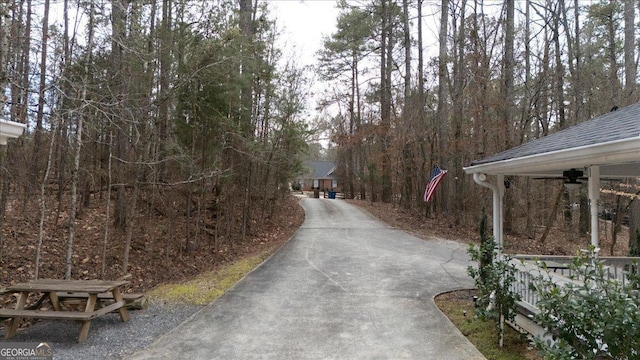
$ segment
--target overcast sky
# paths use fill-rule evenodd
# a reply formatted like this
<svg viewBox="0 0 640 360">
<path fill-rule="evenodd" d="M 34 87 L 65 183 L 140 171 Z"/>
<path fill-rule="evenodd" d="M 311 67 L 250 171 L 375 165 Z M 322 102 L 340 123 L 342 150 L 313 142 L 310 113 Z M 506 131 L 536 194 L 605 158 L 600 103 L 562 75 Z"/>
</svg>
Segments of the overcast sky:
<svg viewBox="0 0 640 360">
<path fill-rule="evenodd" d="M 334 32 L 338 13 L 336 6 L 336 0 L 265 0 L 273 10 L 272 13 L 277 20 L 278 27 L 282 29 L 282 38 L 285 50 L 291 50 L 300 57 L 299 60 L 305 65 L 314 65 L 316 60 L 315 54 L 322 47 L 322 38 Z"/>
</svg>

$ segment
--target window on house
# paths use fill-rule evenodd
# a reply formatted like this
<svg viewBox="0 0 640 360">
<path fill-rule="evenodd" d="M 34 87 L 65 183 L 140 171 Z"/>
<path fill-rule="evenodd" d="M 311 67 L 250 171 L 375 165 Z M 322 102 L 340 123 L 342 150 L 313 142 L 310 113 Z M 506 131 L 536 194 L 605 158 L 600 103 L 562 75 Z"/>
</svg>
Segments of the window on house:
<svg viewBox="0 0 640 360">
<path fill-rule="evenodd" d="M 313 179 L 313 183 L 312 187 L 315 188 L 319 188 L 319 180 L 317 179 Z"/>
</svg>

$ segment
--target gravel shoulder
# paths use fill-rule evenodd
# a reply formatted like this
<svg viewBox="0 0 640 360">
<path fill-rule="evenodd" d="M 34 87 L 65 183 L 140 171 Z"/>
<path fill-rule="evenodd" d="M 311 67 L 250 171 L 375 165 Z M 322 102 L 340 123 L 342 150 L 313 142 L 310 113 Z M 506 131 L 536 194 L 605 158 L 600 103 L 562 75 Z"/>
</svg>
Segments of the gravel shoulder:
<svg viewBox="0 0 640 360">
<path fill-rule="evenodd" d="M 158 337 L 174 328 L 200 310 L 204 306 L 156 302 L 151 302 L 146 310 L 130 310 L 131 320 L 123 323 L 117 313 L 108 314 L 97 318 L 92 321 L 88 338 L 85 343 L 80 344 L 76 341 L 80 331 L 80 324 L 70 321 L 56 321 L 48 320 L 39 322 L 18 333 L 10 342 L 47 342 L 53 350 L 54 359 L 66 360 L 79 359 L 122 359 L 149 345 Z M 4 342 L 4 331 L 0 335 Z"/>
</svg>

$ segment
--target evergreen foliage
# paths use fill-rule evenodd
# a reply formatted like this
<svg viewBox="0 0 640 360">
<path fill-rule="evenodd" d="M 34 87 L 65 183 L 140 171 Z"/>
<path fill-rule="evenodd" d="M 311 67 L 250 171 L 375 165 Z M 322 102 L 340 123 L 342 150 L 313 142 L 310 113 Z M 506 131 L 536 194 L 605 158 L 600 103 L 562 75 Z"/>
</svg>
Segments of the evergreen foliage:
<svg viewBox="0 0 640 360">
<path fill-rule="evenodd" d="M 500 331 L 500 346 L 502 346 L 504 335 L 504 320 L 514 320 L 516 309 L 516 301 L 520 300 L 520 296 L 510 290 L 512 284 L 515 280 L 515 267 L 510 263 L 511 257 L 500 254 L 500 249 L 493 238 L 486 235 L 486 214 L 483 213 L 480 224 L 481 243 L 479 247 L 471 244 L 468 251 L 472 260 L 478 262 L 479 267 L 468 266 L 467 272 L 474 280 L 480 294 L 476 301 L 476 315 L 483 320 L 493 320 Z"/>
<path fill-rule="evenodd" d="M 554 283 L 550 276 L 542 274 L 535 282 L 535 289 L 540 297 L 538 306 L 542 312 L 536 316 L 536 321 L 546 329 L 553 340 L 546 341 L 536 340 L 536 346 L 544 352 L 547 359 L 640 359 L 640 297 L 638 291 L 639 279 L 637 274 L 628 276 L 628 282 L 624 285 L 617 279 L 611 279 L 605 265 L 597 256 L 597 249 L 593 248 L 577 256 L 569 266 L 572 282 L 559 286 Z"/>
</svg>

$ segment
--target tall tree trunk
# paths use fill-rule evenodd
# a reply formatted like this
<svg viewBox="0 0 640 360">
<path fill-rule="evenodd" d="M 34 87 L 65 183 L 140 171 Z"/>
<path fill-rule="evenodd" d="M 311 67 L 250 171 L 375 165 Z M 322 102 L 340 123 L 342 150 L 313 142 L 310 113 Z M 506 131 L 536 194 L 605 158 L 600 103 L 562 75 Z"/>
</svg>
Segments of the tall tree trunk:
<svg viewBox="0 0 640 360">
<path fill-rule="evenodd" d="M 575 43 L 574 47 L 575 67 L 575 73 L 573 78 L 575 91 L 575 101 L 576 105 L 574 118 L 577 123 L 583 120 L 584 94 L 583 88 L 582 63 L 582 58 L 580 37 L 581 33 L 580 26 L 580 21 L 579 0 L 574 0 L 574 24 L 575 30 L 574 39 Z M 590 209 L 588 205 L 588 194 L 580 190 L 579 197 L 580 210 L 579 227 L 579 231 L 580 235 L 586 235 L 590 229 Z"/>
<path fill-rule="evenodd" d="M 566 39 L 567 57 L 567 64 L 568 66 L 570 79 L 573 84 L 572 88 L 573 88 L 574 99 L 569 101 L 574 104 L 574 107 L 580 106 L 579 105 L 576 100 L 578 98 L 577 93 L 580 91 L 575 82 L 576 76 L 576 69 L 573 61 L 574 57 L 573 53 L 574 51 L 574 43 L 570 29 L 568 25 L 568 18 L 564 0 L 563 2 L 559 2 L 559 16 L 562 22 Z M 570 126 L 577 123 L 580 120 L 575 118 L 577 111 L 569 114 L 569 120 L 565 125 Z M 567 110 L 563 108 L 561 115 Z M 562 103 L 564 108 L 564 100 Z M 564 94 L 562 98 L 564 99 Z"/>
<path fill-rule="evenodd" d="M 560 37 L 561 27 L 561 17 L 563 16 L 564 2 L 557 2 L 553 15 L 553 38 L 555 50 L 555 99 L 559 130 L 567 127 L 565 106 L 564 81 L 564 66 L 562 58 L 562 53 Z M 572 223 L 572 214 L 569 194 L 568 190 L 564 189 L 562 199 L 563 205 L 564 225 L 566 230 L 570 230 Z"/>
<path fill-rule="evenodd" d="M 63 200 L 63 192 L 65 188 L 66 178 L 66 161 L 68 149 L 68 130 L 69 124 L 67 110 L 67 105 L 69 102 L 65 97 L 61 97 L 59 106 L 62 110 L 62 114 L 59 120 L 59 127 L 57 132 L 52 136 L 57 136 L 56 147 L 56 152 L 57 164 L 56 168 L 57 186 L 57 210 L 56 219 L 60 218 L 60 213 L 62 212 Z M 69 0 L 64 0 L 63 5 L 63 61 L 62 59 L 63 72 L 71 68 L 72 55 L 69 23 Z M 68 79 L 63 79 L 61 86 L 63 93 L 69 93 L 71 90 L 71 85 Z"/>
<path fill-rule="evenodd" d="M 26 6 L 25 23 L 21 35 L 22 47 L 19 68 L 21 72 L 19 75 L 21 78 L 19 85 L 20 89 L 19 102 L 18 106 L 19 110 L 19 117 L 13 120 L 27 125 L 29 128 L 29 113 L 31 86 L 30 77 L 31 79 L 31 60 L 30 62 L 31 47 L 32 17 L 33 13 L 32 0 L 26 0 Z M 21 177 L 19 182 L 22 185 L 24 198 L 22 211 L 25 215 L 27 211 L 27 204 L 34 196 L 34 191 L 37 180 L 29 175 L 30 164 L 25 166 L 26 172 L 26 177 Z"/>
<path fill-rule="evenodd" d="M 158 136 L 158 145 L 160 148 L 160 158 L 165 157 L 167 152 L 169 120 L 169 101 L 166 95 L 169 91 L 169 80 L 171 65 L 171 53 L 173 42 L 171 27 L 172 9 L 170 0 L 162 0 L 162 17 L 160 34 L 159 39 L 160 46 L 159 51 L 160 68 L 159 81 L 160 101 L 158 105 L 158 116 L 157 120 Z M 161 169 L 159 171 L 160 181 L 164 181 L 167 176 L 166 171 L 166 167 L 162 161 Z"/>
<path fill-rule="evenodd" d="M 403 0 L 404 45 L 405 49 L 405 63 L 404 86 L 404 106 L 402 114 L 403 119 L 401 129 L 402 136 L 401 137 L 403 143 L 402 150 L 402 171 L 403 175 L 402 188 L 402 194 L 401 201 L 405 209 L 410 209 L 413 198 L 412 194 L 413 190 L 412 174 L 413 172 L 413 159 L 411 145 L 408 135 L 411 133 L 413 112 L 414 106 L 411 100 L 411 42 L 410 29 L 408 0 Z"/>
<path fill-rule="evenodd" d="M 35 279 L 39 279 L 40 258 L 44 235 L 44 227 L 46 215 L 46 186 L 50 175 L 51 165 L 53 160 L 55 136 L 50 136 L 50 141 L 49 148 L 44 175 L 40 185 L 40 213 L 38 237 L 36 247 L 35 270 Z"/>
<path fill-rule="evenodd" d="M 618 76 L 618 70 L 619 70 L 617 58 L 617 23 L 614 19 L 613 9 L 611 7 L 611 13 L 607 15 L 607 22 L 606 22 L 608 46 L 607 53 L 609 60 L 609 78 L 611 81 L 611 110 L 621 105 L 620 92 L 619 90 L 620 84 Z"/>
<path fill-rule="evenodd" d="M 0 4 L 0 89 L 6 89 L 8 79 L 6 69 L 6 64 L 9 46 L 8 34 L 6 30 L 9 17 L 8 8 L 10 1 L 1 1 Z M 0 116 L 4 116 L 5 110 L 6 96 L 5 91 L 0 91 L 0 112 Z"/>
<path fill-rule="evenodd" d="M 9 60 L 10 39 L 9 34 L 6 30 L 10 24 L 8 7 L 12 4 L 4 1 L 0 3 L 0 89 L 6 89 L 8 84 L 8 75 L 6 71 Z M 1 187 L 0 194 L 0 229 L 4 228 L 5 217 L 5 213 L 7 202 L 8 187 L 9 183 L 5 172 L 1 171 L 4 166 L 6 151 L 6 146 L 0 147 L 0 183 Z M 5 112 L 6 96 L 5 91 L 0 91 L 0 117 L 4 118 Z M 2 231 L 0 231 L 0 263 L 3 258 L 3 250 L 4 236 Z"/>
<path fill-rule="evenodd" d="M 31 31 L 31 22 L 33 9 L 32 8 L 32 0 L 27 0 L 27 7 L 25 27 L 23 30 L 23 38 L 24 40 L 21 60 L 22 64 L 21 99 L 20 108 L 20 114 L 18 121 L 25 124 L 27 123 L 29 107 L 29 96 L 31 87 L 30 84 L 30 71 Z M 28 188 L 34 184 L 25 184 Z"/>
<path fill-rule="evenodd" d="M 530 41 L 531 39 L 531 28 L 530 24 L 531 18 L 531 7 L 530 0 L 527 0 L 525 4 L 525 37 L 524 41 L 525 49 L 524 57 L 525 63 L 525 83 L 524 96 L 522 108 L 523 126 L 519 143 L 523 143 L 525 134 L 530 134 L 530 127 L 532 118 L 531 103 L 531 51 Z M 525 187 L 526 209 L 525 231 L 529 236 L 533 236 L 534 232 L 533 215 L 533 202 L 531 198 L 531 179 L 527 177 Z"/>
<path fill-rule="evenodd" d="M 580 40 L 581 34 L 580 21 L 579 0 L 574 0 L 574 23 L 575 31 L 574 38 L 575 44 L 573 53 L 575 57 L 575 72 L 574 83 L 576 98 L 575 100 L 577 105 L 575 109 L 575 117 L 576 123 L 582 121 L 584 101 L 584 93 L 582 81 L 582 49 Z"/>
<path fill-rule="evenodd" d="M 418 85 L 419 108 L 420 120 L 424 122 L 424 114 L 425 96 L 424 81 L 425 83 L 424 74 L 424 64 L 423 33 L 422 35 L 423 27 L 422 16 L 423 0 L 418 0 L 417 8 L 418 14 L 418 22 L 417 20 L 418 28 Z"/>
<path fill-rule="evenodd" d="M 357 55 L 354 50 L 352 53 L 351 66 L 350 100 L 348 106 L 349 115 L 348 134 L 347 153 L 345 161 L 346 165 L 345 172 L 349 197 L 349 198 L 353 198 L 355 191 L 353 172 L 355 163 L 354 159 L 359 153 L 361 151 L 360 142 L 355 135 L 357 118 L 356 120 L 356 103 L 358 84 L 358 66 Z"/>
<path fill-rule="evenodd" d="M 459 24 L 457 29 L 456 44 L 454 44 L 455 53 L 454 76 L 454 82 L 452 98 L 453 110 L 452 118 L 453 126 L 453 148 L 452 152 L 453 158 L 453 167 L 451 170 L 454 175 L 454 192 L 453 197 L 454 201 L 452 206 L 455 226 L 460 224 L 462 215 L 464 208 L 463 180 L 465 177 L 462 172 L 462 140 L 462 125 L 464 114 L 464 79 L 465 57 L 464 51 L 465 47 L 465 29 L 466 16 L 465 12 L 466 4 L 466 0 L 462 0 L 460 5 Z"/>
<path fill-rule="evenodd" d="M 84 61 L 84 72 L 82 76 L 82 82 L 79 97 L 81 107 L 79 111 L 75 113 L 76 125 L 75 151 L 74 156 L 74 165 L 72 169 L 71 194 L 71 199 L 69 219 L 69 229 L 66 256 L 66 266 L 65 279 L 71 279 L 72 269 L 73 264 L 72 260 L 74 239 L 75 234 L 76 210 L 78 202 L 77 192 L 78 194 L 80 163 L 82 151 L 84 117 L 88 115 L 86 113 L 87 93 L 89 84 L 89 65 L 92 59 L 94 28 L 94 6 L 92 5 L 90 11 L 90 16 L 88 25 L 88 35 L 87 46 Z"/>
<path fill-rule="evenodd" d="M 624 95 L 625 93 L 624 105 L 629 105 L 637 102 L 637 85 L 636 81 L 637 69 L 635 58 L 635 1 L 631 0 L 624 0 L 624 20 L 625 24 L 624 49 L 625 88 Z M 629 246 L 630 250 L 639 249 L 637 231 L 640 224 L 640 202 L 635 199 L 629 204 L 629 224 L 628 228 L 629 240 Z M 638 187 L 638 181 L 632 178 L 629 183 L 634 187 Z"/>
<path fill-rule="evenodd" d="M 107 175 L 107 192 L 105 210 L 105 220 L 104 227 L 103 244 L 101 258 L 101 278 L 105 279 L 106 270 L 107 254 L 109 236 L 110 220 L 111 200 L 112 180 L 113 138 L 113 130 L 109 130 L 109 143 L 107 148 L 108 152 Z"/>
<path fill-rule="evenodd" d="M 507 149 L 511 147 L 511 129 L 513 126 L 514 92 L 514 48 L 515 30 L 514 32 L 515 7 L 514 0 L 506 0 L 506 7 L 505 41 L 504 64 L 504 72 L 503 76 L 504 82 L 504 94 L 505 102 L 503 116 L 504 138 L 504 148 Z M 504 203 L 504 231 L 507 232 L 511 231 L 513 227 L 513 205 L 514 201 L 513 196 L 513 191 L 506 191 Z"/>
<path fill-rule="evenodd" d="M 112 0 L 112 35 L 111 50 L 112 66 L 111 70 L 112 88 L 114 92 L 114 96 L 117 102 L 125 102 L 127 97 L 125 81 L 124 46 L 126 42 L 126 15 L 129 4 L 129 0 Z M 127 181 L 125 174 L 125 165 L 122 160 L 126 160 L 127 156 L 127 130 L 129 127 L 124 119 L 125 113 L 116 107 L 116 111 L 113 115 L 113 121 L 117 126 L 118 131 L 116 135 L 115 145 L 116 147 L 116 157 L 121 160 L 116 163 L 117 189 L 116 201 L 114 210 L 114 224 L 118 229 L 126 230 L 127 214 L 127 204 L 126 189 L 125 185 Z"/>
<path fill-rule="evenodd" d="M 637 85 L 636 81 L 637 69 L 637 65 L 635 59 L 635 6 L 634 8 L 635 1 L 631 0 L 625 0 L 624 5 L 624 17 L 625 21 L 624 40 L 624 59 L 625 81 L 625 96 L 623 105 L 629 105 L 635 103 L 637 100 Z"/>
<path fill-rule="evenodd" d="M 391 125 L 391 74 L 393 41 L 392 37 L 393 31 L 391 3 L 387 0 L 382 0 L 381 5 L 381 31 L 380 54 L 380 76 L 381 82 L 380 87 L 380 111 L 381 115 L 380 130 L 380 151 L 382 155 L 381 177 L 382 187 L 381 200 L 386 203 L 391 202 L 392 198 L 391 172 L 390 155 L 388 150 Z"/>
<path fill-rule="evenodd" d="M 240 0 L 239 18 L 241 31 L 243 36 L 243 41 L 241 53 L 241 68 L 242 84 L 240 87 L 240 103 L 239 124 L 240 133 L 239 140 L 243 143 L 237 144 L 243 155 L 238 155 L 235 159 L 240 179 L 240 193 L 238 194 L 242 199 L 242 239 L 244 239 L 250 220 L 250 210 L 251 176 L 253 168 L 251 159 L 246 155 L 248 150 L 246 146 L 252 137 L 253 93 L 252 95 L 253 85 L 254 57 L 253 50 L 254 44 L 253 15 L 254 13 L 251 0 Z"/>
<path fill-rule="evenodd" d="M 426 133 L 428 128 L 425 115 L 425 89 L 424 85 L 425 81 L 424 68 L 423 29 L 423 0 L 418 0 L 417 8 L 418 19 L 417 23 L 418 49 L 418 68 L 417 85 L 418 89 L 417 100 L 417 117 L 414 122 L 417 122 L 417 133 L 415 138 L 417 145 L 414 155 L 417 159 L 414 163 L 415 167 L 415 196 L 420 208 L 422 208 L 420 191 L 421 183 L 420 179 L 424 178 L 426 157 L 424 153 L 425 148 L 423 139 L 428 136 Z M 422 158 L 422 164 L 418 164 L 418 158 Z"/>
<path fill-rule="evenodd" d="M 127 223 L 126 227 L 125 244 L 122 269 L 122 274 L 125 275 L 128 273 L 129 261 L 131 245 L 136 215 L 138 210 L 137 205 L 137 200 L 139 196 L 140 184 L 141 169 L 143 165 L 139 162 L 136 168 L 136 176 L 134 182 L 133 189 L 133 193 L 130 200 Z"/>
<path fill-rule="evenodd" d="M 437 141 L 438 157 L 441 168 L 448 168 L 448 123 L 449 119 L 448 110 L 448 93 L 447 89 L 448 77 L 447 71 L 448 57 L 447 39 L 448 33 L 449 0 L 442 0 L 441 5 L 440 32 L 439 37 L 438 74 L 438 96 L 437 123 L 434 128 L 437 133 Z M 440 206 L 442 211 L 448 212 L 449 208 L 449 187 L 446 181 L 442 181 L 440 185 L 441 193 L 446 195 L 441 199 Z M 427 174 L 431 171 L 428 169 Z"/>
<path fill-rule="evenodd" d="M 560 39 L 560 9 L 556 8 L 554 11 L 553 20 L 554 27 L 553 28 L 553 40 L 555 48 L 555 99 L 558 122 L 559 129 L 563 129 L 567 126 L 566 118 L 564 92 L 564 67 L 562 59 L 562 53 Z"/>
</svg>

